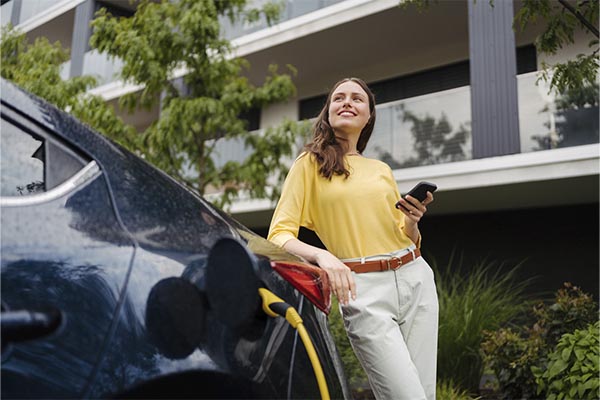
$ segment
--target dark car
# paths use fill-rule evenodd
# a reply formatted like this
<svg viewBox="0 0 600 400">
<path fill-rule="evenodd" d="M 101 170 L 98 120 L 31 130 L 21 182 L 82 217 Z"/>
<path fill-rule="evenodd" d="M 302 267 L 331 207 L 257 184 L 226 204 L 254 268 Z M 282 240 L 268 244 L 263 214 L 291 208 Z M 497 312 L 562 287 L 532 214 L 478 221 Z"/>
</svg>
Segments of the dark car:
<svg viewBox="0 0 600 400">
<path fill-rule="evenodd" d="M 257 287 L 265 287 L 298 310 L 315 347 L 332 398 L 346 398 L 348 392 L 341 364 L 326 322 L 330 305 L 328 283 L 320 269 L 307 264 L 261 238 L 159 170 L 48 103 L 3 80 L 1 84 L 1 163 L 0 167 L 2 343 L 1 398 L 319 398 L 319 390 L 311 362 L 296 330 L 283 318 L 271 318 L 262 311 Z"/>
</svg>

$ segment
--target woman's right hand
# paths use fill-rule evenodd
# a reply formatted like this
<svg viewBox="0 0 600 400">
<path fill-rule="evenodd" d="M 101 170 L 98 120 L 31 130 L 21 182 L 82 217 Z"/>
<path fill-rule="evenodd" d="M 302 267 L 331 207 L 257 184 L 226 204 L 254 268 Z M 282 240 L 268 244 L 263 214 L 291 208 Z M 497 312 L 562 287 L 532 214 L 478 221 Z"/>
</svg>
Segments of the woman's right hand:
<svg viewBox="0 0 600 400">
<path fill-rule="evenodd" d="M 326 271 L 333 291 L 337 297 L 339 302 L 344 305 L 348 305 L 350 296 L 354 301 L 356 298 L 356 288 L 353 275 L 350 269 L 336 257 L 327 250 L 321 250 L 316 254 L 315 259 L 316 262 L 320 267 Z"/>
<path fill-rule="evenodd" d="M 341 304 L 348 305 L 350 295 L 354 301 L 356 298 L 356 288 L 353 275 L 350 269 L 336 257 L 327 250 L 304 243 L 297 238 L 293 238 L 286 241 L 283 247 L 286 251 L 299 256 L 312 263 L 317 265 L 326 271 L 332 289 Z"/>
</svg>

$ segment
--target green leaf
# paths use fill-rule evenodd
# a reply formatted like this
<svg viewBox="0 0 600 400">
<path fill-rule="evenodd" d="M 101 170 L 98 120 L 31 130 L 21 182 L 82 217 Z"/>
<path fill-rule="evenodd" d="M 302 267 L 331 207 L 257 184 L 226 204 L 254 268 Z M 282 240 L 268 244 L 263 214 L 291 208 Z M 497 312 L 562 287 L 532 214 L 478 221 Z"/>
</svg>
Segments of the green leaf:
<svg viewBox="0 0 600 400">
<path fill-rule="evenodd" d="M 593 379 L 589 380 L 583 384 L 584 388 L 587 390 L 597 391 L 600 386 L 600 380 L 596 375 Z"/>
<path fill-rule="evenodd" d="M 562 372 L 568 367 L 567 363 L 560 359 L 554 362 L 554 363 L 550 365 L 548 372 L 549 377 L 554 377 L 561 373 Z"/>
<path fill-rule="evenodd" d="M 581 381 L 585 382 L 586 381 L 593 375 L 590 373 L 588 373 L 581 376 Z"/>
<path fill-rule="evenodd" d="M 574 399 L 576 395 L 578 392 L 578 388 L 579 387 L 575 386 L 571 388 L 568 393 L 569 393 L 569 398 Z M 580 394 L 579 396 L 581 396 Z"/>
</svg>

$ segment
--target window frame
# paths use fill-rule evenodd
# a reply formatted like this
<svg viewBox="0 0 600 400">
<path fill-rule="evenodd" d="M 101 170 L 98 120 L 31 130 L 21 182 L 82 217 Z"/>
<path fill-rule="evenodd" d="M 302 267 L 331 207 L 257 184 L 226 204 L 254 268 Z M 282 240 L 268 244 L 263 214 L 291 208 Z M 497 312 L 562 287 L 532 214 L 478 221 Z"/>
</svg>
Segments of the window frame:
<svg viewBox="0 0 600 400">
<path fill-rule="evenodd" d="M 19 111 L 14 109 L 3 102 L 0 114 L 1 119 L 19 129 L 25 134 L 30 134 L 34 139 L 43 141 L 45 157 L 43 169 L 44 183 L 44 192 L 23 196 L 0 196 L 0 206 L 23 206 L 44 203 L 61 197 L 77 189 L 87 182 L 95 178 L 101 171 L 98 165 L 90 156 L 84 155 L 70 146 L 63 140 L 54 133 L 23 115 Z M 72 176 L 49 188 L 46 185 L 49 180 L 50 169 L 47 158 L 48 154 L 56 151 L 60 151 L 65 153 L 76 161 L 82 165 Z"/>
</svg>

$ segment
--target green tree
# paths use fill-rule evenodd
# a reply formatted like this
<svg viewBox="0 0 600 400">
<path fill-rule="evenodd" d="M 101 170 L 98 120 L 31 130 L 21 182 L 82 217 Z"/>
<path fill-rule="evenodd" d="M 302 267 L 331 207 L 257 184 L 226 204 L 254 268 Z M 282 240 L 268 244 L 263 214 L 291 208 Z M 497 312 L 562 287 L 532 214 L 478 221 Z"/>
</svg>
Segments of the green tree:
<svg viewBox="0 0 600 400">
<path fill-rule="evenodd" d="M 550 89 L 554 88 L 560 93 L 581 91 L 588 87 L 597 85 L 597 76 L 600 65 L 598 57 L 598 41 L 599 37 L 598 24 L 598 16 L 600 8 L 600 2 L 591 0 L 578 0 L 574 2 L 568 2 L 564 0 L 526 0 L 515 17 L 513 26 L 522 30 L 529 24 L 541 19 L 545 20 L 545 29 L 536 39 L 536 48 L 542 53 L 553 55 L 561 48 L 574 42 L 574 35 L 579 28 L 596 37 L 588 43 L 589 54 L 578 54 L 575 59 L 552 65 L 542 62 L 544 80 L 550 79 Z"/>
<path fill-rule="evenodd" d="M 578 0 L 574 1 L 560 0 L 522 0 L 520 9 L 513 19 L 513 28 L 523 30 L 530 24 L 535 24 L 539 21 L 545 25 L 543 31 L 537 36 L 535 44 L 538 51 L 545 54 L 554 55 L 560 48 L 574 43 L 575 32 L 580 29 L 595 37 L 588 44 L 589 52 L 585 54 L 579 54 L 573 59 L 551 65 L 546 63 L 542 64 L 543 70 L 542 79 L 550 81 L 550 90 L 555 89 L 561 94 L 568 90 L 577 92 L 587 87 L 597 85 L 597 76 L 600 65 L 598 57 L 599 45 L 598 17 L 600 2 L 593 0 Z M 432 3 L 440 0 L 404 0 L 402 6 L 415 5 L 421 9 L 427 8 Z M 489 0 L 490 5 L 494 6 L 494 0 Z"/>
<path fill-rule="evenodd" d="M 253 197 L 278 198 L 278 187 L 287 172 L 286 158 L 293 156 L 295 139 L 304 126 L 287 121 L 283 126 L 258 133 L 249 133 L 247 123 L 241 116 L 251 110 L 286 100 L 296 92 L 292 82 L 293 68 L 287 73 L 279 73 L 276 65 L 271 65 L 262 86 L 255 86 L 243 74 L 249 66 L 245 60 L 234 56 L 230 43 L 222 37 L 220 18 L 226 17 L 233 21 L 248 21 L 263 17 L 270 21 L 277 17 L 279 8 L 271 3 L 261 10 L 247 8 L 246 0 L 185 0 L 156 3 L 144 0 L 138 5 L 136 13 L 130 17 L 112 17 L 105 9 L 100 10 L 92 24 L 94 31 L 90 41 L 91 46 L 123 61 L 124 65 L 120 73 L 122 80 L 143 86 L 141 92 L 125 95 L 120 100 L 122 108 L 130 109 L 160 104 L 161 116 L 141 136 L 141 151 L 147 159 L 201 194 L 206 194 L 208 190 L 218 188 L 223 190 L 219 205 L 229 204 L 242 191 Z M 243 162 L 229 161 L 223 165 L 218 165 L 215 160 L 217 142 L 228 139 L 243 143 L 251 153 Z M 180 79 L 174 79 L 177 70 L 185 70 Z"/>
<path fill-rule="evenodd" d="M 46 39 L 42 37 L 35 40 L 33 44 L 27 42 L 25 35 L 13 29 L 10 25 L 2 28 L 0 48 L 1 56 L 0 75 L 38 96 L 69 112 L 76 117 L 104 134 L 112 136 L 125 146 L 132 147 L 136 139 L 134 128 L 124 123 L 122 119 L 117 116 L 113 108 L 97 96 L 90 95 L 86 92 L 96 85 L 96 79 L 90 76 L 82 76 L 63 80 L 60 73 L 62 64 L 69 60 L 70 56 L 58 41 L 52 44 Z"/>
</svg>

